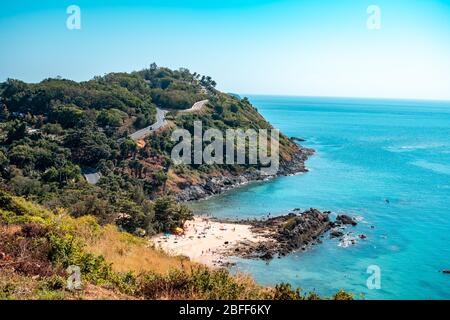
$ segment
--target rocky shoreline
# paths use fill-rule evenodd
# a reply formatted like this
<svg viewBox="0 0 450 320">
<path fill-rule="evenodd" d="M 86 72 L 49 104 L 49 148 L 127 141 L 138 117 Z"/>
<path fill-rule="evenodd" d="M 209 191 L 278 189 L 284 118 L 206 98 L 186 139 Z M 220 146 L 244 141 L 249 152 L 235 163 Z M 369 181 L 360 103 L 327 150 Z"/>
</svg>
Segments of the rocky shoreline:
<svg viewBox="0 0 450 320">
<path fill-rule="evenodd" d="M 268 261 L 276 257 L 282 257 L 299 250 L 305 250 L 310 246 L 319 243 L 325 234 L 330 231 L 330 238 L 334 238 L 343 239 L 346 234 L 342 231 L 348 226 L 355 226 L 357 223 L 354 218 L 346 215 L 338 215 L 334 222 L 330 218 L 330 212 L 327 211 L 323 212 L 316 209 L 312 208 L 303 212 L 297 209 L 286 215 L 276 217 L 263 220 L 243 221 L 234 221 L 234 223 L 243 223 L 252 225 L 251 231 L 256 235 L 266 240 L 256 242 L 248 241 L 242 241 L 233 245 L 225 250 L 224 254 L 228 256 L 235 256 L 250 259 L 260 259 Z"/>
<path fill-rule="evenodd" d="M 308 171 L 305 166 L 305 162 L 309 156 L 313 155 L 315 151 L 311 149 L 300 147 L 298 152 L 293 155 L 292 160 L 287 163 L 280 163 L 280 167 L 277 174 L 270 176 L 262 174 L 260 171 L 249 172 L 239 175 L 232 175 L 214 176 L 210 177 L 198 184 L 188 186 L 176 194 L 176 199 L 181 202 L 193 201 L 208 198 L 214 195 L 217 195 L 226 191 L 252 182 L 269 180 L 281 176 L 286 176 L 294 174 L 303 173 Z"/>
<path fill-rule="evenodd" d="M 171 255 L 184 255 L 193 261 L 213 267 L 230 267 L 234 265 L 232 257 L 263 260 L 267 262 L 275 258 L 280 258 L 293 252 L 305 250 L 309 247 L 322 242 L 323 238 L 327 236 L 338 241 L 340 246 L 354 245 L 360 239 L 366 239 L 365 235 L 354 236 L 353 230 L 345 230 L 357 224 L 355 219 L 346 215 L 338 215 L 333 222 L 330 218 L 330 213 L 311 208 L 304 211 L 296 209 L 286 215 L 260 220 L 239 220 L 219 219 L 206 216 L 194 216 L 193 220 L 187 221 L 184 227 L 184 233 L 180 235 L 157 234 L 150 239 L 151 243 Z"/>
<path fill-rule="evenodd" d="M 225 242 L 223 249 L 218 252 L 223 258 L 219 264 L 226 267 L 231 264 L 225 257 L 234 256 L 249 259 L 261 259 L 267 261 L 284 256 L 299 250 L 305 250 L 310 246 L 321 242 L 326 233 L 331 239 L 335 238 L 342 242 L 354 244 L 356 239 L 347 237 L 353 232 L 345 232 L 346 226 L 356 226 L 356 220 L 348 215 L 338 215 L 333 222 L 330 218 L 330 212 L 312 208 L 303 212 L 299 209 L 295 209 L 289 214 L 262 220 L 243 220 L 211 219 L 215 222 L 249 226 L 252 234 L 260 240 L 256 241 L 246 239 L 233 243 Z M 309 171 L 305 166 L 305 161 L 316 151 L 299 146 L 298 152 L 293 155 L 291 161 L 280 164 L 280 168 L 277 174 L 272 176 L 263 175 L 259 171 L 249 172 L 239 175 L 212 176 L 198 184 L 189 186 L 177 193 L 176 197 L 178 201 L 184 202 L 204 199 L 252 182 L 269 180 L 281 176 L 286 176 Z M 290 141 L 305 141 L 302 139 L 293 137 Z M 365 239 L 365 235 L 360 235 L 360 239 Z"/>
</svg>

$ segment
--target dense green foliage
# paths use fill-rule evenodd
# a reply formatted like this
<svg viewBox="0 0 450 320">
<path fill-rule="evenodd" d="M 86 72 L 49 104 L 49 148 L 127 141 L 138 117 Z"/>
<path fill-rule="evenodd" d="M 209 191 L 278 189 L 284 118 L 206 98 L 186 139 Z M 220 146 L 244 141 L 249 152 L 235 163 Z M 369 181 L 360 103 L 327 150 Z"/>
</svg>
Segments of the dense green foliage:
<svg viewBox="0 0 450 320">
<path fill-rule="evenodd" d="M 145 233 L 165 230 L 181 223 L 170 218 L 170 227 L 156 221 L 151 200 L 161 194 L 167 177 L 162 167 L 144 168 L 141 161 L 150 155 L 144 149 L 139 153 L 136 143 L 125 136 L 155 122 L 156 105 L 169 109 L 183 109 L 191 107 L 194 102 L 206 97 L 206 86 L 213 87 L 211 78 L 203 78 L 184 69 L 175 71 L 152 64 L 148 69 L 132 73 L 113 73 L 81 83 L 63 79 L 48 79 L 36 84 L 28 84 L 18 80 L 9 79 L 0 86 L 0 185 L 17 195 L 29 197 L 51 208 L 62 206 L 66 208 L 75 216 L 94 214 L 104 223 L 116 221 L 118 225 L 131 232 Z M 86 183 L 82 173 L 98 172 L 103 176 L 96 186 Z"/>
</svg>

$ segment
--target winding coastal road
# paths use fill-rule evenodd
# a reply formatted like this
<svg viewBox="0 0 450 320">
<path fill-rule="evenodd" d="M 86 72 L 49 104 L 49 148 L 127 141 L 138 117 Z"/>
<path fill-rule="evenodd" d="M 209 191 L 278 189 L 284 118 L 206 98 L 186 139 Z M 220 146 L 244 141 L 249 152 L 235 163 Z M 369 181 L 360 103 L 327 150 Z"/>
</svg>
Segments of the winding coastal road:
<svg viewBox="0 0 450 320">
<path fill-rule="evenodd" d="M 101 177 L 101 174 L 94 169 L 90 168 L 84 168 L 82 169 L 83 175 L 88 183 L 93 185 L 97 184 Z"/>
<path fill-rule="evenodd" d="M 168 123 L 165 119 L 165 115 L 169 111 L 158 108 L 156 108 L 157 112 L 156 117 L 156 122 L 150 126 L 146 127 L 135 132 L 129 136 L 133 140 L 139 140 L 144 138 L 150 133 L 163 127 Z M 208 102 L 208 100 L 203 100 L 197 102 L 193 104 L 191 108 L 180 111 L 184 113 L 187 112 L 191 112 L 200 111 Z"/>
<path fill-rule="evenodd" d="M 163 127 L 167 124 L 165 117 L 168 111 L 156 107 L 157 114 L 156 112 L 156 122 L 149 126 L 139 130 L 129 135 L 130 138 L 135 141 L 140 140 L 144 138 L 154 131 L 159 129 Z M 93 169 L 87 169 L 83 174 L 87 182 L 94 185 L 97 184 L 101 177 L 101 174 Z M 201 110 L 208 102 L 208 100 L 202 100 L 202 101 L 195 102 L 191 108 L 181 111 L 182 112 L 192 112 Z"/>
<path fill-rule="evenodd" d="M 133 140 L 139 140 L 144 138 L 153 131 L 157 130 L 166 125 L 167 121 L 165 120 L 165 116 L 168 111 L 162 109 L 156 108 L 157 112 L 156 117 L 156 122 L 153 124 L 149 126 L 139 130 L 128 136 Z"/>
<path fill-rule="evenodd" d="M 188 112 L 199 111 L 208 103 L 208 100 L 203 100 L 201 101 L 195 102 L 191 108 L 182 111 L 180 111 L 184 113 Z"/>
</svg>

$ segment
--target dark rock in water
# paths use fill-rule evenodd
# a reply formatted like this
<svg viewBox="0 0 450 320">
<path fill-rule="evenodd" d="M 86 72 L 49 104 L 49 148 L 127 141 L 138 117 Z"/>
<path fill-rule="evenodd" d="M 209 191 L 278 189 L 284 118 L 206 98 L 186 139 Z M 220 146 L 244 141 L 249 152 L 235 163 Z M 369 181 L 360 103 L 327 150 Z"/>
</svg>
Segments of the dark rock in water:
<svg viewBox="0 0 450 320">
<path fill-rule="evenodd" d="M 228 268 L 232 267 L 236 265 L 236 263 L 232 262 L 228 262 L 229 261 L 225 262 L 222 262 L 219 264 L 221 267 Z"/>
<path fill-rule="evenodd" d="M 240 256 L 247 258 L 257 258 L 266 260 L 270 260 L 275 256 L 284 256 L 296 250 L 304 248 L 308 245 L 320 242 L 320 237 L 331 228 L 332 222 L 330 221 L 328 213 L 324 213 L 316 209 L 310 209 L 302 213 L 298 214 L 291 213 L 287 215 L 260 221 L 252 221 L 253 231 L 261 234 L 268 238 L 267 241 L 251 244 L 245 243 L 240 248 Z"/>
<path fill-rule="evenodd" d="M 339 238 L 345 235 L 344 234 L 342 231 L 337 230 L 333 230 L 332 232 L 331 230 L 330 237 L 331 238 Z"/>
<path fill-rule="evenodd" d="M 302 142 L 307 141 L 303 138 L 299 137 L 291 137 L 290 139 L 293 141 L 297 141 Z"/>
<path fill-rule="evenodd" d="M 263 220 L 259 220 L 235 221 L 235 223 L 246 223 L 252 225 L 252 231 L 261 237 L 265 238 L 265 240 L 256 242 L 248 241 L 243 241 L 232 246 L 227 250 L 230 255 L 253 259 L 260 259 L 268 261 L 276 257 L 282 257 L 299 250 L 305 251 L 309 246 L 321 243 L 321 239 L 324 234 L 331 230 L 330 234 L 330 238 L 338 238 L 342 239 L 351 234 L 351 232 L 346 235 L 343 230 L 346 224 L 355 225 L 357 224 L 350 216 L 344 215 L 339 215 L 334 222 L 329 219 L 330 212 L 326 211 L 322 212 L 312 208 L 303 212 L 295 211 L 283 216 L 274 217 Z M 366 235 L 360 235 L 359 239 L 365 239 Z M 349 243 L 356 243 L 356 241 L 350 238 Z"/>
<path fill-rule="evenodd" d="M 356 226 L 357 224 L 357 222 L 351 217 L 347 215 L 338 215 L 336 219 L 336 223 L 339 224 L 349 225 Z"/>
<path fill-rule="evenodd" d="M 298 215 L 288 215 L 287 219 L 283 219 L 281 224 L 278 227 L 278 233 L 275 237 L 275 239 L 284 244 L 280 250 L 287 253 L 299 248 L 303 245 L 316 241 L 318 237 L 331 228 L 331 223 L 328 214 L 320 212 L 319 210 L 311 209 Z"/>
<path fill-rule="evenodd" d="M 368 238 L 367 237 L 367 236 L 363 234 L 359 235 L 359 238 L 363 240 Z"/>
<path fill-rule="evenodd" d="M 266 252 L 262 255 L 259 257 L 263 260 L 267 260 L 266 261 L 274 259 L 273 258 L 273 256 L 271 252 L 269 251 Z"/>
</svg>

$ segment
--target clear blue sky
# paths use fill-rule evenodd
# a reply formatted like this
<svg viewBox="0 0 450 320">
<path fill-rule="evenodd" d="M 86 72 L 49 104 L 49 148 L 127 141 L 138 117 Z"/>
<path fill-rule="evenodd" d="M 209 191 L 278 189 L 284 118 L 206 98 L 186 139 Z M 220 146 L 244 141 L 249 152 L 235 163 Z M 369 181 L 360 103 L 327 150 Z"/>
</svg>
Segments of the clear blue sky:
<svg viewBox="0 0 450 320">
<path fill-rule="evenodd" d="M 259 0 L 177 0 L 107 0 L 99 1 L 87 0 L 55 1 L 15 0 L 0 2 L 0 82 L 11 77 L 33 82 L 58 75 L 75 80 L 84 80 L 113 71 L 131 71 L 146 67 L 152 62 L 173 68 L 183 67 L 214 77 L 220 90 L 241 93 L 338 96 L 415 98 L 450 100 L 450 0 Z M 73 3 L 81 8 L 81 30 L 67 30 L 66 25 L 66 8 Z M 381 30 L 369 30 L 366 26 L 368 15 L 365 11 L 370 4 L 379 5 L 381 12 Z"/>
</svg>

